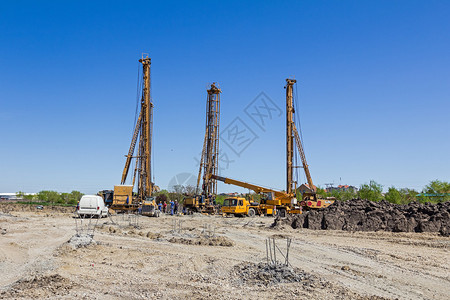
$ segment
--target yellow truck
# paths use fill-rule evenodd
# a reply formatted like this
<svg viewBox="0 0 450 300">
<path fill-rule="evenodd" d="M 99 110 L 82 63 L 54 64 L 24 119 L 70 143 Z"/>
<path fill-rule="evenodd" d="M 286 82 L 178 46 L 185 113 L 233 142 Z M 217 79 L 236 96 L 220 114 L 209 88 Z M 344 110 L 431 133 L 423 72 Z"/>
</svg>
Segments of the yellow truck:
<svg viewBox="0 0 450 300">
<path fill-rule="evenodd" d="M 275 207 L 250 201 L 248 199 L 241 197 L 232 197 L 224 199 L 224 201 L 221 210 L 222 214 L 227 215 L 242 216 L 246 216 L 253 217 L 256 215 L 272 215 L 274 212 L 274 208 Z"/>
</svg>

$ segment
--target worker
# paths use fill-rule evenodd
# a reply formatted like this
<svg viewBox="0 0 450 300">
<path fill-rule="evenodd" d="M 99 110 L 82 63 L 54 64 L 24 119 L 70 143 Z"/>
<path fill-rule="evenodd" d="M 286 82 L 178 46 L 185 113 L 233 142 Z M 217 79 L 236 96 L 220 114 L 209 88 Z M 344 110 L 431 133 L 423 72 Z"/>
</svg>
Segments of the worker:
<svg viewBox="0 0 450 300">
<path fill-rule="evenodd" d="M 170 204 L 170 213 L 173 217 L 174 211 L 174 205 L 175 205 L 174 201 L 171 201 Z"/>
<path fill-rule="evenodd" d="M 162 204 L 161 200 L 158 204 L 158 208 L 161 213 L 162 210 Z"/>
</svg>

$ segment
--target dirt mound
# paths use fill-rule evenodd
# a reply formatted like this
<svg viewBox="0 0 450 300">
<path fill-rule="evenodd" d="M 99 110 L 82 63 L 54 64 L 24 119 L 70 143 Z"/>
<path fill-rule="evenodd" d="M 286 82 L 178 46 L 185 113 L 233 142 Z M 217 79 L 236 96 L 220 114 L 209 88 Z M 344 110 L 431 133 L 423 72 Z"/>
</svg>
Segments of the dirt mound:
<svg viewBox="0 0 450 300">
<path fill-rule="evenodd" d="M 375 202 L 367 200 L 356 199 L 343 202 L 338 200 L 327 208 L 308 211 L 300 215 L 289 216 L 286 218 L 277 218 L 272 225 L 273 228 L 279 228 L 286 224 L 294 228 L 301 228 L 331 230 L 364 231 L 378 231 L 380 230 L 394 232 L 440 232 L 443 236 L 448 236 L 450 232 L 450 202 L 434 204 L 428 203 L 424 204 L 413 202 L 406 205 L 398 205 L 387 202 L 388 201 Z"/>
<path fill-rule="evenodd" d="M 3 213 L 8 213 L 12 211 L 15 212 L 40 212 L 51 213 L 49 212 L 58 213 L 72 213 L 75 211 L 75 207 L 67 206 L 53 206 L 47 205 L 49 206 L 42 206 L 37 204 L 33 204 L 7 203 L 0 203 L 0 211 L 5 212 Z"/>
<path fill-rule="evenodd" d="M 203 237 L 193 238 L 173 237 L 168 240 L 168 241 L 172 243 L 177 243 L 189 245 L 196 245 L 215 246 L 219 246 L 230 247 L 234 246 L 234 242 L 226 237 L 222 236 L 218 236 L 216 237 Z"/>
<path fill-rule="evenodd" d="M 325 286 L 325 282 L 321 281 L 316 277 L 297 268 L 293 268 L 282 264 L 273 264 L 261 263 L 257 264 L 248 262 L 243 264 L 237 265 L 233 268 L 231 278 L 239 278 L 237 285 L 243 284 L 265 286 L 282 283 L 291 283 L 300 282 L 305 286 L 315 286 L 318 284 Z"/>
<path fill-rule="evenodd" d="M 54 296 L 63 296 L 68 294 L 70 290 L 76 285 L 68 279 L 63 277 L 58 274 L 53 275 L 34 277 L 33 279 L 23 280 L 23 279 L 16 282 L 7 290 L 0 293 L 0 298 L 13 298 L 11 299 L 24 298 L 30 299 L 39 298 L 46 298 Z"/>
</svg>

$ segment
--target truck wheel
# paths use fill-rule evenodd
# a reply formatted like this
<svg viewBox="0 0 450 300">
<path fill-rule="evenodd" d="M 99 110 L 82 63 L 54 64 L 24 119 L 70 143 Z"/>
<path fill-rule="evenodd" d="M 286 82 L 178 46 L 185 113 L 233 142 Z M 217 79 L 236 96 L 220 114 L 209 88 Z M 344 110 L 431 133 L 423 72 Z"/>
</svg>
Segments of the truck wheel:
<svg viewBox="0 0 450 300">
<path fill-rule="evenodd" d="M 254 217 L 255 215 L 255 210 L 253 208 L 249 208 L 248 212 L 248 216 L 250 217 Z"/>
</svg>

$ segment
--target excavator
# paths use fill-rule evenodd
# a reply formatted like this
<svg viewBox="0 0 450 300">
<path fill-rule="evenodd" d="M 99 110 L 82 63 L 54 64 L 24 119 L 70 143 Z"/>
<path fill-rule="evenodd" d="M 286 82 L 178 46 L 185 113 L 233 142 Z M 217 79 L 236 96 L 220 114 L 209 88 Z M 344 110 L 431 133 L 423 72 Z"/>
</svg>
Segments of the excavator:
<svg viewBox="0 0 450 300">
<path fill-rule="evenodd" d="M 148 55 L 144 56 L 138 61 L 142 64 L 143 70 L 143 83 L 141 97 L 141 109 L 135 127 L 131 143 L 122 175 L 121 184 L 114 186 L 113 200 L 110 209 L 117 211 L 140 211 L 143 215 L 159 217 L 159 212 L 154 198 L 151 194 L 159 189 L 151 180 L 151 156 L 153 121 L 153 104 L 150 93 L 150 70 L 151 60 Z M 135 168 L 131 185 L 125 185 L 133 157 L 136 158 Z M 137 177 L 137 193 L 133 192 L 136 180 Z M 134 155 L 136 147 L 137 144 L 137 155 Z"/>
</svg>

